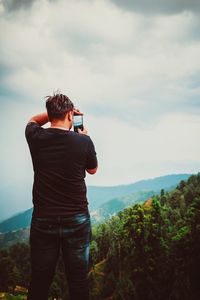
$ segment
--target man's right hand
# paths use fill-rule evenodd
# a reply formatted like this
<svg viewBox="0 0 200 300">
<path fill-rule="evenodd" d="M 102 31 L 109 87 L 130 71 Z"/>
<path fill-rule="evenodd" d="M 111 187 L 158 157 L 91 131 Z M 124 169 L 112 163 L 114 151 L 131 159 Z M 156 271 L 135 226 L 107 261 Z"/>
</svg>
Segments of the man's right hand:
<svg viewBox="0 0 200 300">
<path fill-rule="evenodd" d="M 84 126 L 82 131 L 79 127 L 78 130 L 78 132 L 79 134 L 88 135 L 88 132 L 86 128 Z"/>
</svg>

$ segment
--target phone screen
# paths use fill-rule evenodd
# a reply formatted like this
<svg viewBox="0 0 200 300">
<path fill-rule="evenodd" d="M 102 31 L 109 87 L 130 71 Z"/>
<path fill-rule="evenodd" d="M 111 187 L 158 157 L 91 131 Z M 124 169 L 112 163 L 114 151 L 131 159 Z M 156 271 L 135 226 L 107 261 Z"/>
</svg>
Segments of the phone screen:
<svg viewBox="0 0 200 300">
<path fill-rule="evenodd" d="M 81 128 L 79 129 L 83 130 L 83 115 L 74 115 L 73 118 L 74 131 L 78 132 L 78 128 Z"/>
</svg>

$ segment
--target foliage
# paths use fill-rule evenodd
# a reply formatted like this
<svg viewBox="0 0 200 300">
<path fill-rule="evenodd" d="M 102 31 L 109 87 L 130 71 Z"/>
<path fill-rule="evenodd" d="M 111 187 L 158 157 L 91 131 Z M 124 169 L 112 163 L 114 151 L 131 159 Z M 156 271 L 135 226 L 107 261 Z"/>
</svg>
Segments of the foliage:
<svg viewBox="0 0 200 300">
<path fill-rule="evenodd" d="M 188 300 L 195 300 L 200 299 L 199 279 L 200 275 L 199 269 L 200 265 L 200 173 L 191 177 L 186 181 L 182 180 L 172 192 L 165 192 L 162 188 L 160 195 L 151 197 L 144 202 L 125 209 L 105 222 L 93 227 L 93 238 L 91 244 L 91 269 L 89 274 L 91 285 L 91 300 L 111 299 L 116 300 Z M 30 272 L 29 245 L 19 243 L 8 248 L 0 251 L 0 291 L 9 292 L 17 285 L 28 287 Z M 67 300 L 68 296 L 63 263 L 60 257 L 56 274 L 50 290 L 50 298 L 57 297 Z"/>
<path fill-rule="evenodd" d="M 96 245 L 92 252 L 94 263 L 98 263 L 103 259 L 105 260 L 104 269 L 105 276 L 98 293 L 99 299 L 107 299 L 109 296 L 116 300 L 125 299 L 151 300 L 156 299 L 168 300 L 189 299 L 195 300 L 200 298 L 200 290 L 198 286 L 200 261 L 200 174 L 193 175 L 186 181 L 181 181 L 179 185 L 172 191 L 167 193 L 162 189 L 160 195 L 153 197 L 142 204 L 137 204 L 120 212 L 119 214 L 106 222 L 95 227 L 93 231 L 93 238 L 92 245 Z"/>
</svg>

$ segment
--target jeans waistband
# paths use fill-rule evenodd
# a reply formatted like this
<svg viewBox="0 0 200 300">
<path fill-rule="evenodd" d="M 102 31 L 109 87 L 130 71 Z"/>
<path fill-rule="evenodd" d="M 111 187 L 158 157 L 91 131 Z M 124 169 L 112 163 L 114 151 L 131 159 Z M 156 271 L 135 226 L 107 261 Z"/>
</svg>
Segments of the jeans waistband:
<svg viewBox="0 0 200 300">
<path fill-rule="evenodd" d="M 80 213 L 70 216 L 54 216 L 42 217 L 32 216 L 32 220 L 36 220 L 42 222 L 62 223 L 65 222 L 83 222 L 87 220 L 90 220 L 90 215 L 87 211 L 86 213 Z"/>
</svg>

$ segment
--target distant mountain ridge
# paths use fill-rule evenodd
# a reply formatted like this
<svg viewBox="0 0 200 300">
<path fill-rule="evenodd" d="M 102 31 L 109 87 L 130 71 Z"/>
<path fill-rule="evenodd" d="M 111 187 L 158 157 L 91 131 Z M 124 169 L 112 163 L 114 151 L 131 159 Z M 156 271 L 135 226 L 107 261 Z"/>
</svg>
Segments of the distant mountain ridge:
<svg viewBox="0 0 200 300">
<path fill-rule="evenodd" d="M 160 191 L 157 192 L 153 191 L 142 191 L 134 193 L 128 195 L 115 198 L 112 199 L 101 205 L 97 210 L 91 211 L 91 214 L 90 212 L 92 224 L 97 224 L 95 223 L 103 222 L 107 219 L 115 215 L 120 211 L 124 209 L 137 203 L 143 202 L 153 196 L 160 193 Z"/>
<path fill-rule="evenodd" d="M 114 198 L 104 203 L 96 210 L 91 211 L 91 216 L 92 224 L 103 222 L 107 219 L 115 215 L 120 211 L 137 203 L 141 203 L 154 196 L 160 194 L 161 189 L 157 190 L 147 191 L 140 191 L 124 196 Z M 175 188 L 175 186 L 169 186 L 171 187 L 166 187 L 164 188 L 165 192 L 169 192 Z"/>
<path fill-rule="evenodd" d="M 132 184 L 115 186 L 107 187 L 101 187 L 89 186 L 88 189 L 89 209 L 92 215 L 94 211 L 99 210 L 101 211 L 101 215 L 107 215 L 112 214 L 118 211 L 121 206 L 121 210 L 128 205 L 126 199 L 130 196 L 132 200 L 129 203 L 133 203 L 132 201 L 143 201 L 140 197 L 136 198 L 136 194 L 142 192 L 157 192 L 162 189 L 171 189 L 177 185 L 181 180 L 185 180 L 189 178 L 191 174 L 175 174 L 173 175 L 169 175 L 158 177 L 152 179 L 142 180 Z M 31 218 L 32 214 L 32 208 L 29 209 L 11 217 L 7 219 L 0 223 L 0 232 L 3 233 L 24 228 L 30 225 Z M 111 201 L 110 204 L 106 202 Z M 135 196 L 132 195 L 135 194 Z"/>
<path fill-rule="evenodd" d="M 88 186 L 88 193 L 89 207 L 90 211 L 96 210 L 99 207 L 104 203 L 114 198 L 123 196 L 131 194 L 142 191 L 157 191 L 163 188 L 172 188 L 178 184 L 182 180 L 187 180 L 192 174 L 182 173 L 184 174 L 175 174 L 162 176 L 150 179 L 141 180 L 134 183 L 125 185 L 109 186 L 108 187 L 104 186 L 99 187 L 97 186 Z"/>
</svg>

